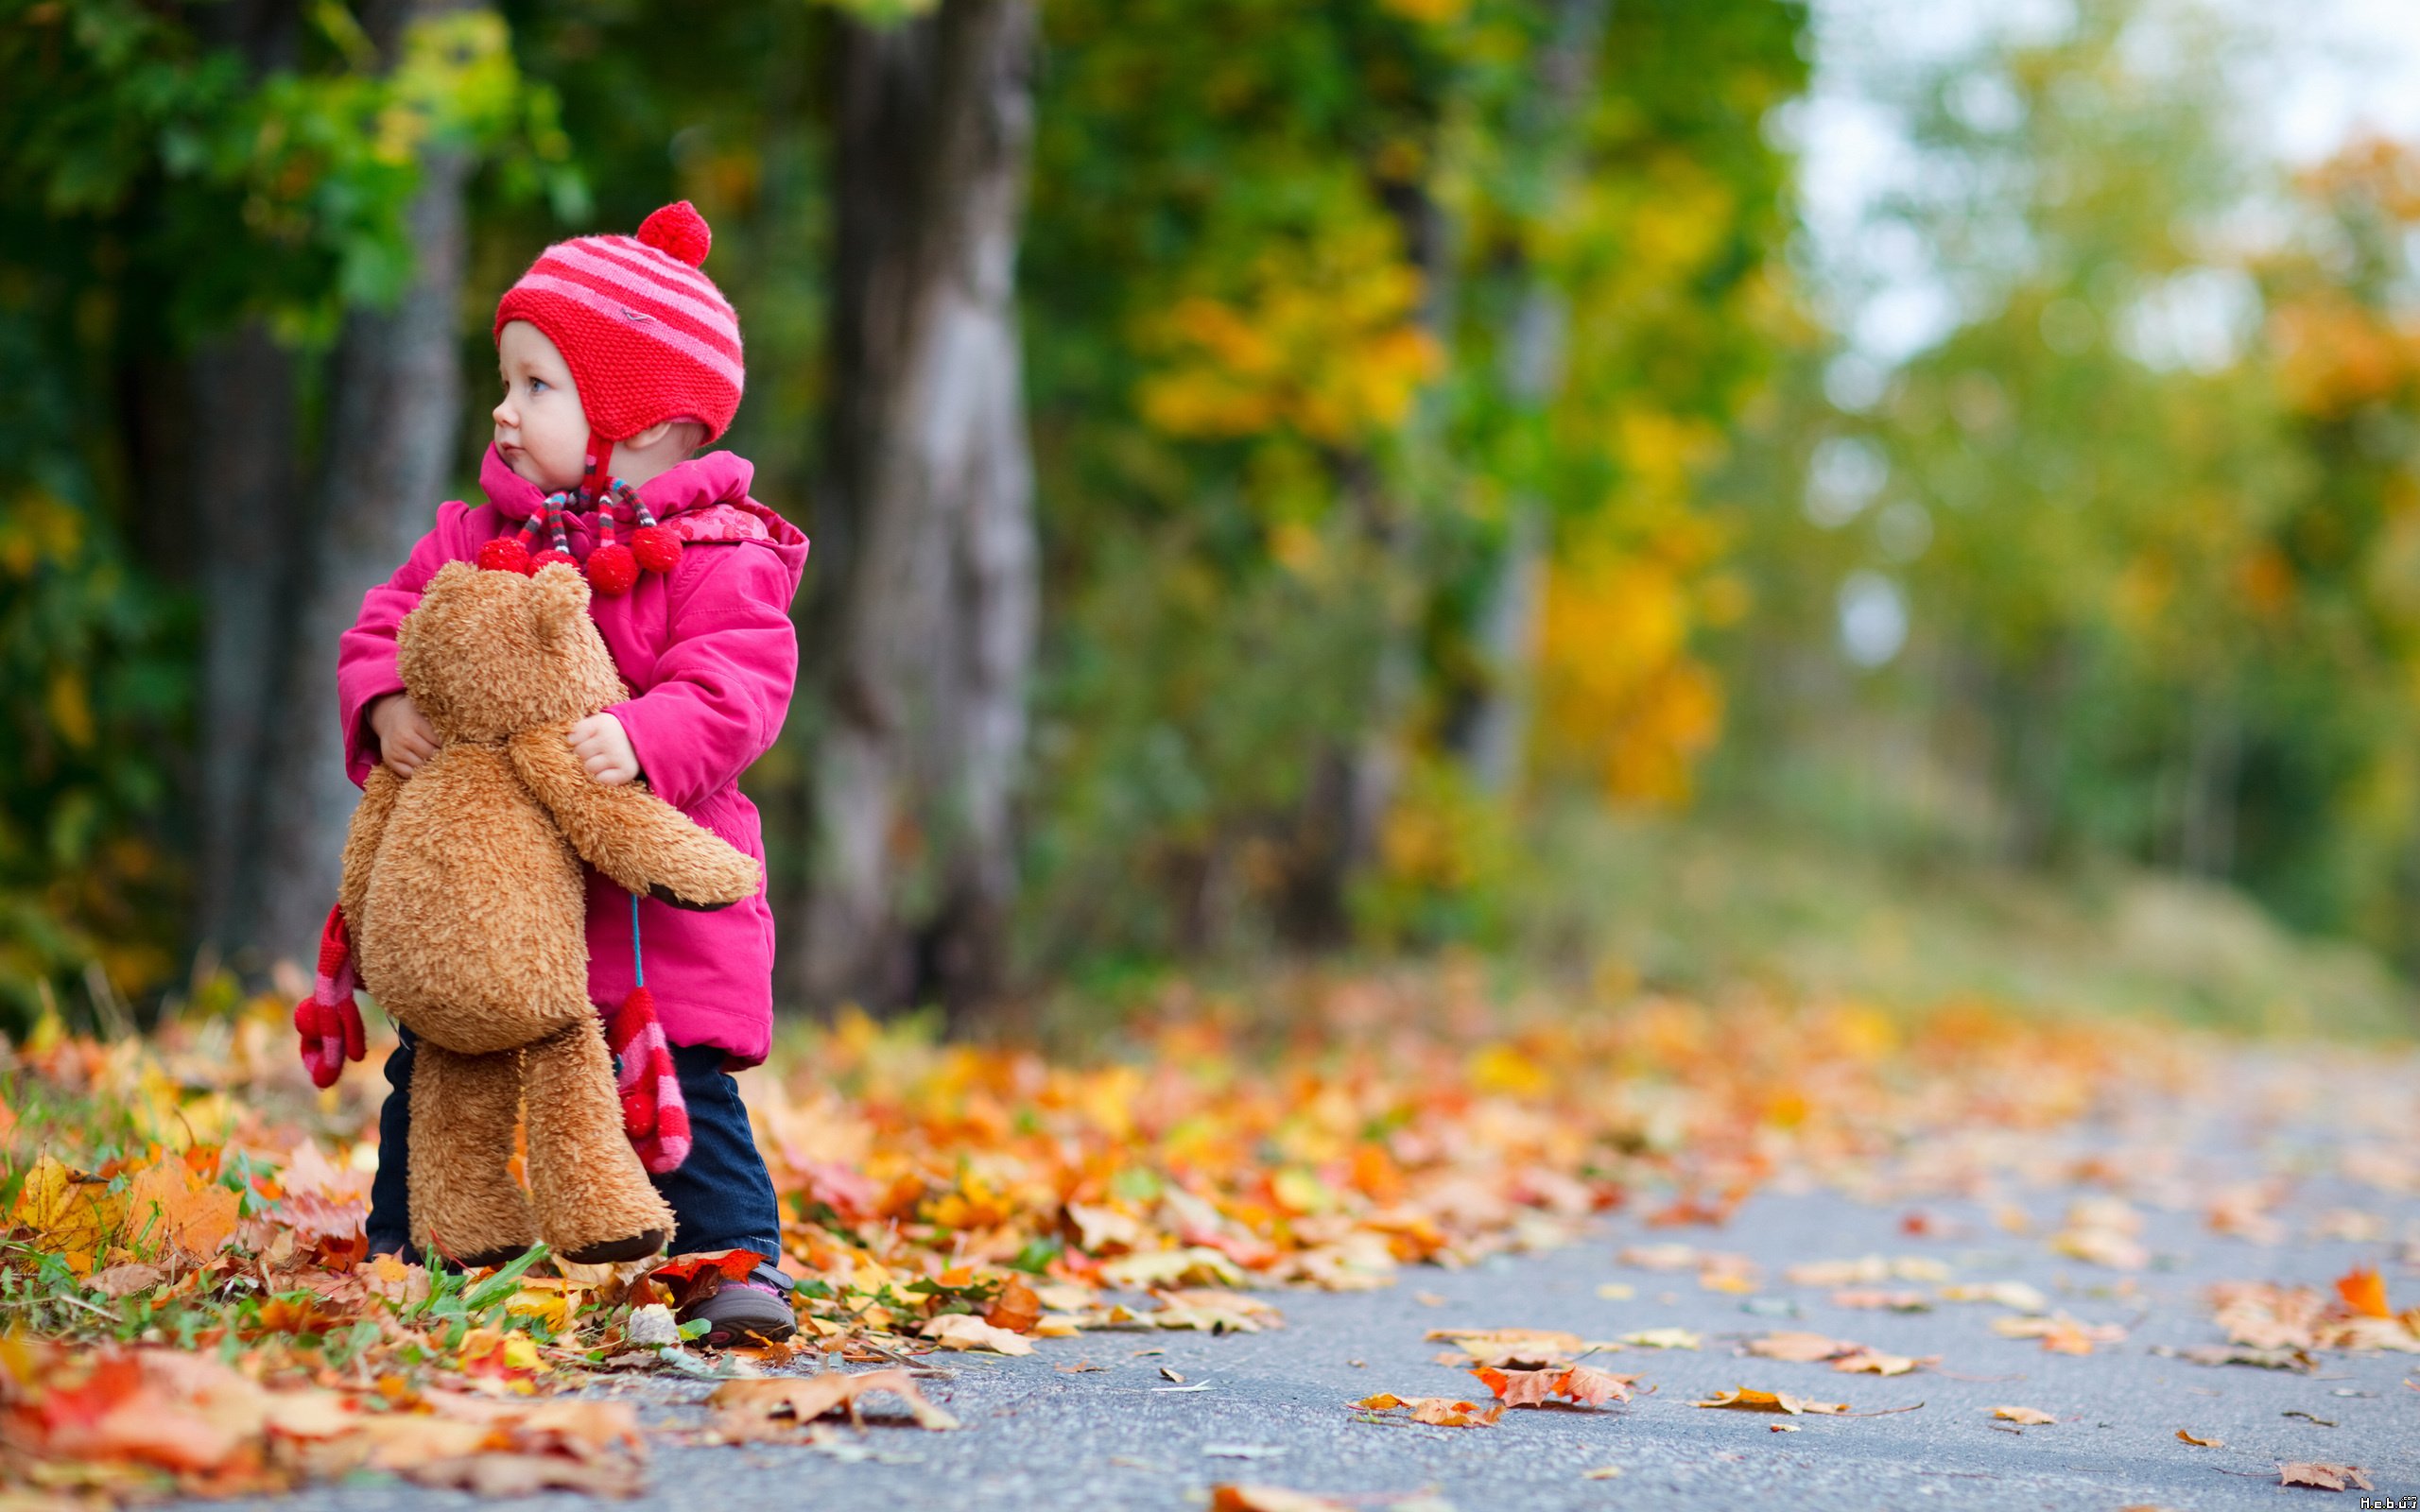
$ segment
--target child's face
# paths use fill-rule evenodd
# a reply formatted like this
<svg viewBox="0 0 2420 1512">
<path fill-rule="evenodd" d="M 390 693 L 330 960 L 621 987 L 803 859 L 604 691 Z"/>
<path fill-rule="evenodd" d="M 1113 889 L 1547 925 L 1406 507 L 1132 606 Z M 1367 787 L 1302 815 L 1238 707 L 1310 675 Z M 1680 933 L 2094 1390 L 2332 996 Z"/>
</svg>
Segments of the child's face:
<svg viewBox="0 0 2420 1512">
<path fill-rule="evenodd" d="M 570 370 L 555 344 L 530 322 L 510 321 L 498 335 L 498 353 L 505 393 L 492 413 L 494 441 L 504 461 L 518 475 L 550 492 L 578 487 L 584 473 L 590 429 Z"/>
</svg>

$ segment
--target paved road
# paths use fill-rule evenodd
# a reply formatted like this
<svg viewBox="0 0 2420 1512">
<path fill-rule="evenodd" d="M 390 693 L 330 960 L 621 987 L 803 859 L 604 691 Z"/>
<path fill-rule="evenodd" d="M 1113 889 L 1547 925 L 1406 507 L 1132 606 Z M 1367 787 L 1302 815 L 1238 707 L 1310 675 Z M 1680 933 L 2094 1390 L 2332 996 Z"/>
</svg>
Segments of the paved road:
<svg viewBox="0 0 2420 1512">
<path fill-rule="evenodd" d="M 968 1426 L 956 1435 L 875 1426 L 834 1452 L 784 1446 L 660 1449 L 642 1506 L 1032 1509 L 1197 1509 L 1213 1482 L 1248 1481 L 1329 1493 L 1372 1509 L 1424 1489 L 1459 1511 L 1617 1507 L 2072 1508 L 2361 1505 L 2361 1497 L 2276 1486 L 2279 1460 L 2362 1465 L 2383 1497 L 2420 1494 L 2419 1356 L 2326 1354 L 2316 1375 L 2198 1366 L 2152 1350 L 2220 1342 L 2202 1289 L 2219 1279 L 2327 1283 L 2357 1262 L 2382 1265 L 2400 1306 L 2420 1300 L 2420 1273 L 2401 1258 L 2420 1199 L 2338 1175 L 2343 1144 L 2392 1137 L 2412 1151 L 2411 1076 L 2370 1066 L 2362 1095 L 2276 1099 L 2284 1070 L 2248 1064 L 2201 1125 L 2177 1107 L 2147 1106 L 2120 1124 L 1997 1143 L 1990 1192 L 1911 1201 L 1905 1187 L 1863 1202 L 1824 1188 L 1754 1196 L 1725 1228 L 1650 1231 L 1616 1216 L 1558 1251 L 1499 1258 L 1464 1271 L 1411 1270 L 1394 1289 L 1361 1295 L 1285 1295 L 1283 1332 L 1222 1338 L 1113 1332 L 1046 1342 L 1032 1358 L 939 1354 L 933 1390 Z M 1409 1396 L 1484 1393 L 1469 1377 L 1434 1363 L 1424 1331 L 1442 1326 L 1559 1328 L 1595 1338 L 1673 1325 L 1704 1334 L 1701 1350 L 1628 1350 L 1598 1362 L 1654 1390 L 1609 1411 L 1512 1411 L 1495 1428 L 1457 1430 L 1360 1420 L 1344 1403 L 1381 1389 Z M 2025 1279 L 2083 1321 L 2126 1324 L 2127 1339 L 2079 1358 L 1993 1333 L 1996 1307 L 1956 1303 L 1910 1315 L 1836 1307 L 1827 1290 L 1785 1284 L 1787 1263 L 1871 1253 L 1931 1256 L 1963 1280 Z M 2144 1205 L 2152 1266 L 2129 1277 L 2056 1254 L 2045 1240 L 2072 1197 L 2062 1167 L 2089 1152 Z M 1900 1353 L 1943 1356 L 1943 1370 L 1886 1379 L 1737 1356 L 1738 1338 L 1776 1328 L 1807 1329 Z M 1660 1273 L 1621 1263 L 1625 1246 L 1677 1241 L 1745 1254 L 1764 1267 L 1764 1287 L 1749 1297 L 1701 1289 L 1694 1272 Z M 2267 1246 L 2211 1232 L 2198 1205 L 2221 1186 L 2258 1177 L 2276 1180 L 2284 1241 Z M 1690 1407 L 1690 1399 L 1741 1384 L 1848 1402 L 1860 1413 L 1923 1404 L 1890 1417 L 1786 1418 Z M 312 1493 L 284 1505 L 357 1512 L 471 1502 L 389 1485 L 360 1485 Z M 2322 1212 L 2350 1209 L 2384 1221 L 2387 1237 L 2353 1242 L 2308 1237 Z M 2056 1414 L 2056 1425 L 2010 1432 L 1988 1416 L 2003 1402 Z M 1908 1238 L 1899 1220 L 1913 1205 L 1962 1236 Z M 2022 1237 L 1996 1225 L 2013 1202 L 2038 1220 Z M 1974 1164 L 1954 1159 L 1929 1178 L 1972 1185 Z M 657 1422 L 701 1422 L 700 1408 L 666 1404 Z M 649 1387 L 667 1402 L 695 1401 L 705 1386 Z M 2179 1428 L 2225 1441 L 2216 1450 L 2179 1442 Z M 1164 1365 L 1202 1389 L 1168 1390 Z M 1635 1287 L 1628 1300 L 1599 1295 L 1608 1282 Z"/>
</svg>

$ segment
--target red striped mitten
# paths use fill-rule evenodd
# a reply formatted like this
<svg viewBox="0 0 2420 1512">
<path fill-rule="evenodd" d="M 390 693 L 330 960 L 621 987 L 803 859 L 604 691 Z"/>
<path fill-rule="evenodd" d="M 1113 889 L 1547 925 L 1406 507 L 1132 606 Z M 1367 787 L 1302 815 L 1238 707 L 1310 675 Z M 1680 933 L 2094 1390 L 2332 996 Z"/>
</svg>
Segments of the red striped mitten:
<svg viewBox="0 0 2420 1512">
<path fill-rule="evenodd" d="M 617 1086 L 627 1132 L 647 1171 L 660 1175 L 679 1168 L 690 1151 L 691 1130 L 667 1041 L 657 1017 L 651 992 L 643 986 L 634 987 L 608 1024 L 608 1045 L 618 1059 Z"/>
<path fill-rule="evenodd" d="M 361 1061 L 366 1057 L 365 1026 L 354 996 L 356 980 L 350 953 L 349 935 L 339 907 L 332 907 L 322 932 L 313 995 L 297 1003 L 293 1022 L 301 1039 L 300 1055 L 316 1087 L 328 1088 L 338 1079 L 344 1060 Z"/>
</svg>

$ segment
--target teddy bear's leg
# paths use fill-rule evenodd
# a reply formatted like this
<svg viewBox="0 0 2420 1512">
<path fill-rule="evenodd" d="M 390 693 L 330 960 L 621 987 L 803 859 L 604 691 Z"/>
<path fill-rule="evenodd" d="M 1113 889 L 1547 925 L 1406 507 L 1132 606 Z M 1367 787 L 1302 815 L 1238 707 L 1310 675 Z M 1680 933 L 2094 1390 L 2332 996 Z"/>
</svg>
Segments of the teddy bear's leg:
<svg viewBox="0 0 2420 1512">
<path fill-rule="evenodd" d="M 470 1267 L 499 1265 L 527 1250 L 537 1235 L 528 1206 L 510 1166 L 521 1100 L 520 1051 L 470 1056 L 448 1051 L 423 1037 L 418 1042 L 412 1074 L 408 1196 L 411 1231 L 423 1249 Z"/>
<path fill-rule="evenodd" d="M 669 1208 L 650 1183 L 625 1131 L 611 1061 L 599 1021 L 593 1018 L 528 1046 L 526 1052 L 528 1171 L 541 1232 L 562 1257 L 579 1263 L 602 1263 L 642 1259 L 656 1253 L 675 1227 Z"/>
</svg>

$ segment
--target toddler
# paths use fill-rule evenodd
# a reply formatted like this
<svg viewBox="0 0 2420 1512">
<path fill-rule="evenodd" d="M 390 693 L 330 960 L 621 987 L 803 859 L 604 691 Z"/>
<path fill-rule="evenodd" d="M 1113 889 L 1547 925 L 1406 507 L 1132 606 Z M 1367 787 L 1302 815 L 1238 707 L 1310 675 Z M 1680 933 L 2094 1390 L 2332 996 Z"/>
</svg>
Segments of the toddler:
<svg viewBox="0 0 2420 1512">
<path fill-rule="evenodd" d="M 358 784 L 379 762 L 406 780 L 437 750 L 431 727 L 401 688 L 396 632 L 428 580 L 449 560 L 519 560 L 507 538 L 582 562 L 595 589 L 590 610 L 633 697 L 577 723 L 567 739 L 595 782 L 615 785 L 645 777 L 657 796 L 763 863 L 759 816 L 735 782 L 778 736 L 792 695 L 798 654 L 789 613 L 809 545 L 798 529 L 747 495 L 753 468 L 731 452 L 696 453 L 725 431 L 740 401 L 745 369 L 737 318 L 701 268 L 712 240 L 705 220 L 684 200 L 648 215 L 636 236 L 591 235 L 551 246 L 500 301 L 493 325 L 504 387 L 480 480 L 485 506 L 450 502 L 390 581 L 372 591 L 340 648 L 338 686 L 349 771 Z M 725 910 L 700 913 L 630 896 L 591 869 L 587 877 L 591 1002 L 618 1005 L 643 971 L 671 1046 L 692 1141 L 685 1160 L 653 1179 L 674 1212 L 676 1251 L 752 1250 L 768 1262 L 683 1309 L 709 1325 L 704 1343 L 786 1339 L 794 1330 L 774 1193 L 730 1070 L 762 1061 L 769 1047 L 773 924 L 763 894 Z M 390 1057 L 368 1233 L 372 1253 L 408 1249 L 406 1155 L 414 1043 L 408 1033 Z"/>
</svg>

